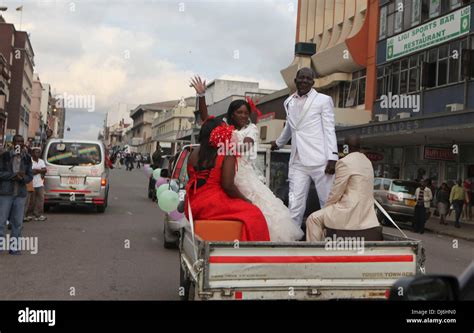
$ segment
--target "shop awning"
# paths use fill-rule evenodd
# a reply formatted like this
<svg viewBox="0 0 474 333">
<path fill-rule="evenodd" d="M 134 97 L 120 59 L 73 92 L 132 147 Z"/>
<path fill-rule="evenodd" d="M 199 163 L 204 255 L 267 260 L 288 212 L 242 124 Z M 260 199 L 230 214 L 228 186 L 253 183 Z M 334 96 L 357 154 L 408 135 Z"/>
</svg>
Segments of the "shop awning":
<svg viewBox="0 0 474 333">
<path fill-rule="evenodd" d="M 448 112 L 432 115 L 380 122 L 375 122 L 363 125 L 336 128 L 336 132 L 339 144 L 343 144 L 345 137 L 354 134 L 360 136 L 363 145 L 404 146 L 427 144 L 474 143 L 474 110 L 469 111 L 453 112 Z"/>
</svg>

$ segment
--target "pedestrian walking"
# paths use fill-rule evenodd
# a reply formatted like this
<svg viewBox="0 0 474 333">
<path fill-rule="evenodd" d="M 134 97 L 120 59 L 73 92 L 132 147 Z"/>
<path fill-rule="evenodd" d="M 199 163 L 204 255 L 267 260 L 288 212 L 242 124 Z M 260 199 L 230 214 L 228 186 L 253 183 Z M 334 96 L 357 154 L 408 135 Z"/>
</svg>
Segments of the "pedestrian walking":
<svg viewBox="0 0 474 333">
<path fill-rule="evenodd" d="M 472 186 L 471 182 L 469 178 L 468 178 L 464 180 L 463 186 L 465 190 L 466 194 L 466 197 L 464 202 L 463 211 L 463 215 L 462 213 L 463 218 L 467 219 L 468 220 L 472 220 Z"/>
<path fill-rule="evenodd" d="M 445 225 L 449 224 L 446 221 L 446 217 L 450 204 L 449 198 L 450 194 L 450 192 L 447 184 L 443 183 L 439 189 L 437 193 L 436 198 L 437 206 L 440 217 L 440 224 Z"/>
<path fill-rule="evenodd" d="M 450 201 L 455 211 L 455 226 L 456 228 L 460 228 L 460 220 L 463 208 L 464 203 L 467 198 L 468 201 L 467 195 L 462 184 L 463 184 L 461 179 L 460 178 L 451 190 L 450 197 Z"/>
<path fill-rule="evenodd" d="M 422 180 L 420 187 L 417 188 L 415 192 L 416 203 L 415 208 L 414 231 L 417 233 L 423 234 L 426 221 L 427 217 L 427 211 L 430 207 L 432 198 L 433 198 L 432 193 L 429 187 L 427 187 L 427 180 Z"/>
<path fill-rule="evenodd" d="M 137 164 L 137 169 L 140 169 L 141 167 L 142 158 L 141 154 L 137 154 L 135 160 Z"/>
<path fill-rule="evenodd" d="M 32 182 L 34 190 L 29 204 L 28 216 L 33 216 L 35 221 L 44 221 L 47 219 L 44 215 L 44 178 L 47 171 L 45 163 L 40 157 L 41 151 L 39 148 L 34 148 L 32 151 L 32 166 L 33 180 Z"/>
</svg>

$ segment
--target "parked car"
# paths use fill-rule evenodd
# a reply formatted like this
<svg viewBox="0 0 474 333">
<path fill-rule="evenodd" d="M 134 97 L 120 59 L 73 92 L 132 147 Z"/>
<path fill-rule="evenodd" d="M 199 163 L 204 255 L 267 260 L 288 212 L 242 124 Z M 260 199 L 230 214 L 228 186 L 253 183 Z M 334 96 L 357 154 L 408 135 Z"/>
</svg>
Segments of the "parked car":
<svg viewBox="0 0 474 333">
<path fill-rule="evenodd" d="M 185 145 L 175 160 L 174 155 L 170 155 L 166 160 L 168 161 L 168 168 L 162 171 L 162 175 L 165 175 L 165 170 L 170 181 L 175 181 L 178 185 L 178 192 L 185 192 L 185 187 L 188 180 L 186 165 L 192 149 L 193 147 L 197 147 L 199 145 Z M 179 244 L 180 232 L 184 226 L 182 221 L 176 221 L 171 218 L 169 214 L 165 214 L 163 233 L 163 244 L 166 249 L 177 248 Z M 184 212 L 184 201 L 181 201 L 181 212 Z M 184 197 L 184 193 L 181 196 L 182 199 Z"/>
<path fill-rule="evenodd" d="M 374 178 L 374 197 L 391 216 L 393 216 L 399 220 L 407 221 L 412 219 L 414 215 L 414 209 L 416 204 L 415 191 L 421 185 L 417 182 L 397 179 L 381 178 Z M 386 219 L 387 218 L 381 216 L 381 214 L 377 209 L 377 213 L 382 224 L 391 225 Z"/>
<path fill-rule="evenodd" d="M 104 213 L 108 203 L 109 181 L 109 169 L 106 162 L 106 151 L 102 142 L 98 141 L 53 139 L 47 142 L 43 158 L 47 168 L 47 173 L 45 177 L 45 210 L 49 209 L 51 206 L 64 205 L 86 205 L 95 207 L 99 213 Z"/>
<path fill-rule="evenodd" d="M 152 175 L 149 177 L 148 192 L 148 198 L 153 200 L 155 202 L 157 201 L 156 194 L 156 182 Z M 168 170 L 170 167 L 170 159 L 171 155 L 166 155 L 162 157 L 161 169 L 164 170 Z M 168 175 L 172 172 L 168 171 L 169 172 L 164 176 L 163 172 L 161 175 L 162 177 L 168 177 Z M 153 169 L 153 165 L 149 166 Z"/>
</svg>

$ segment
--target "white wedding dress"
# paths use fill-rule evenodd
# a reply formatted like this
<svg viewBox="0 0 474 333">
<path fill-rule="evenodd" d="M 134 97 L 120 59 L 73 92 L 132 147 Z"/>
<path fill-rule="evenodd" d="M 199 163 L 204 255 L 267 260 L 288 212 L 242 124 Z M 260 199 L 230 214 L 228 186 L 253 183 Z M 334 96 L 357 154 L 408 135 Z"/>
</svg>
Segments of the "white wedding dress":
<svg viewBox="0 0 474 333">
<path fill-rule="evenodd" d="M 243 144 L 244 138 L 248 137 L 254 139 L 254 144 L 251 153 L 242 153 L 238 160 L 238 169 L 235 178 L 235 184 L 242 194 L 261 210 L 267 221 L 271 241 L 280 242 L 299 241 L 305 233 L 293 222 L 288 209 L 280 199 L 276 197 L 270 189 L 262 182 L 263 176 L 254 163 L 257 154 L 258 130 L 255 124 L 251 123 L 238 131 L 234 131 L 235 136 L 232 140 L 237 140 L 239 144 Z"/>
</svg>

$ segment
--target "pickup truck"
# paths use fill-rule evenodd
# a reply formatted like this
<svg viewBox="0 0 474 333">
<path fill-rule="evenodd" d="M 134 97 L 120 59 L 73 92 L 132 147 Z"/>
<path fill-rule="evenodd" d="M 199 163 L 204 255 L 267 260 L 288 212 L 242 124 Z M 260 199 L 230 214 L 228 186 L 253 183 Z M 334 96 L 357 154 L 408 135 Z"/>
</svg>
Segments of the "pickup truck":
<svg viewBox="0 0 474 333">
<path fill-rule="evenodd" d="M 288 243 L 266 242 L 239 242 L 240 221 L 192 221 L 192 211 L 190 217 L 191 222 L 184 218 L 180 224 L 179 250 L 180 254 L 180 295 L 183 300 L 268 300 L 272 299 L 309 300 L 338 299 L 387 299 L 393 284 L 400 278 L 413 276 L 424 273 L 425 254 L 420 241 L 402 236 L 384 233 L 383 241 L 361 242 L 355 247 L 348 238 L 346 243 L 336 239 L 332 242 L 292 242 Z M 269 170 L 271 157 L 270 147 L 263 145 L 264 163 L 259 168 L 263 172 L 267 186 L 271 182 L 270 173 L 275 174 L 274 170 Z M 177 173 L 184 181 L 186 163 L 183 163 Z M 278 153 L 289 153 L 288 149 Z"/>
<path fill-rule="evenodd" d="M 182 289 L 182 299 L 193 300 L 285 299 L 304 300 L 369 298 L 370 299 L 384 299 L 388 298 L 391 287 L 399 278 L 413 276 L 424 272 L 424 252 L 418 240 L 404 238 L 386 233 L 383 241 L 365 242 L 363 249 L 343 250 L 336 248 L 328 249 L 325 242 L 308 243 L 304 242 L 279 243 L 269 242 L 208 241 L 195 234 L 189 223 L 182 230 L 180 245 L 180 281 Z"/>
</svg>

